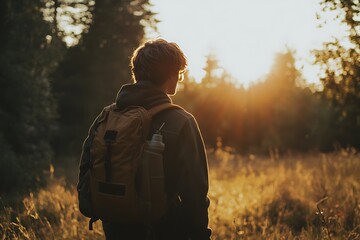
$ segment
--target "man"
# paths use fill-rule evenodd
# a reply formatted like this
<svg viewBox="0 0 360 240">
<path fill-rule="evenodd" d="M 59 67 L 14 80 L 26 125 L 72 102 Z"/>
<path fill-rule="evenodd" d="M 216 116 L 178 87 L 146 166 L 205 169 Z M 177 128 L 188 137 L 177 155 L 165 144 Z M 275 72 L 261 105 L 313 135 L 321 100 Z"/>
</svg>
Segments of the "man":
<svg viewBox="0 0 360 240">
<path fill-rule="evenodd" d="M 208 227 L 208 214 L 209 200 L 207 196 L 208 190 L 208 173 L 207 160 L 202 138 L 195 119 L 191 114 L 180 108 L 166 109 L 155 116 L 152 121 L 151 133 L 155 132 L 159 127 L 165 123 L 161 131 L 165 147 L 163 157 L 164 161 L 165 189 L 168 199 L 171 199 L 169 209 L 165 216 L 157 223 L 153 224 L 151 235 L 153 239 L 190 239 L 195 240 L 210 239 L 211 231 Z M 131 69 L 134 84 L 123 85 L 118 94 L 116 101 L 117 108 L 121 110 L 133 105 L 140 106 L 149 109 L 157 105 L 171 101 L 168 95 L 175 95 L 177 83 L 182 80 L 187 64 L 186 58 L 177 44 L 161 39 L 157 39 L 145 43 L 135 50 L 131 59 Z M 104 231 L 107 239 L 146 239 L 147 229 L 145 225 L 130 225 L 103 222 Z M 88 138 L 85 142 L 80 167 L 80 178 L 86 169 L 86 158 L 88 147 Z"/>
</svg>

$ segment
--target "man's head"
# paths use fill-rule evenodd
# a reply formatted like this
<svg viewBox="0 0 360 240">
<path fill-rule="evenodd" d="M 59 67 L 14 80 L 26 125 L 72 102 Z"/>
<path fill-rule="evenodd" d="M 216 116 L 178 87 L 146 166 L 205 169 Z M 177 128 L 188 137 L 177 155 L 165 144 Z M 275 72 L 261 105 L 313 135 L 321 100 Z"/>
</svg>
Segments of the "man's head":
<svg viewBox="0 0 360 240">
<path fill-rule="evenodd" d="M 187 62 L 186 58 L 184 54 L 177 44 L 172 42 L 168 42 L 163 39 L 157 39 L 148 41 L 139 47 L 135 50 L 131 59 L 131 68 L 133 80 L 136 82 L 143 81 L 150 81 L 156 85 L 161 86 L 165 84 L 169 81 L 173 81 L 176 76 L 176 82 L 182 78 L 187 66 Z"/>
</svg>

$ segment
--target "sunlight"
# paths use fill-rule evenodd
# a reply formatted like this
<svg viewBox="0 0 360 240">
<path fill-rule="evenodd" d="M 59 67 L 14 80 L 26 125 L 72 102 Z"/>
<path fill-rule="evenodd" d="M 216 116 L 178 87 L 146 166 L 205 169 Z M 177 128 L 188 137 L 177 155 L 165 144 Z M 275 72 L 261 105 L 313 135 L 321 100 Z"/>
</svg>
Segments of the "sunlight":
<svg viewBox="0 0 360 240">
<path fill-rule="evenodd" d="M 59 35 L 68 47 L 74 46 L 79 43 L 79 41 L 83 32 L 87 31 L 92 20 L 92 16 L 89 10 L 89 7 L 93 7 L 95 5 L 95 1 L 90 1 L 86 4 L 82 4 L 81 0 L 73 1 L 75 0 L 67 0 L 60 3 L 56 10 L 56 14 L 57 31 Z M 55 23 L 54 15 L 56 6 L 55 1 L 50 0 L 45 3 L 46 7 L 41 10 L 43 14 L 44 20 L 45 20 L 51 23 Z"/>
<path fill-rule="evenodd" d="M 316 17 L 320 9 L 319 0 L 291 1 L 282 0 L 264 1 L 226 0 L 221 4 L 216 0 L 201 1 L 179 0 L 175 1 L 157 0 L 152 0 L 153 11 L 158 13 L 158 18 L 161 22 L 157 25 L 159 32 L 148 34 L 149 38 L 159 36 L 178 43 L 183 49 L 189 60 L 189 72 L 199 81 L 204 75 L 204 70 L 205 56 L 211 52 L 215 54 L 219 60 L 221 67 L 230 72 L 238 81 L 247 86 L 252 82 L 261 79 L 270 70 L 275 53 L 282 51 L 287 47 L 296 50 L 297 66 L 302 72 L 308 83 L 317 83 L 319 68 L 312 66 L 310 51 L 321 46 L 324 41 L 329 40 L 335 35 L 339 36 L 344 35 L 344 29 L 339 27 L 330 17 L 326 17 L 328 23 L 322 28 L 318 28 L 319 22 Z"/>
<path fill-rule="evenodd" d="M 75 38 L 71 36 L 65 36 L 64 39 L 64 41 L 68 47 L 74 46 L 78 43 L 78 39 Z"/>
</svg>

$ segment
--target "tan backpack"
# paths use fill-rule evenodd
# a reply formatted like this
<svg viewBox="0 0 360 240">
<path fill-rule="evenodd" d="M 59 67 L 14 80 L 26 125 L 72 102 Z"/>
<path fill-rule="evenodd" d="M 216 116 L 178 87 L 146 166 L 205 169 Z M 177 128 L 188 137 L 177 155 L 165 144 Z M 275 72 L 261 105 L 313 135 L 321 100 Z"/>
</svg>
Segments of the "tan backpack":
<svg viewBox="0 0 360 240">
<path fill-rule="evenodd" d="M 128 224 L 149 223 L 159 220 L 165 213 L 167 209 L 167 201 L 164 189 L 164 177 L 161 153 L 153 153 L 153 157 L 157 158 L 157 161 L 150 162 L 149 157 L 144 158 L 144 153 L 149 143 L 147 140 L 151 124 L 152 117 L 158 113 L 166 109 L 177 107 L 176 105 L 165 103 L 148 110 L 138 106 L 131 106 L 121 111 L 113 104 L 105 108 L 103 113 L 97 123 L 90 149 L 90 192 L 92 209 L 94 214 L 93 219 L 100 219 L 104 221 Z M 157 175 L 155 181 L 151 181 L 149 172 L 154 171 L 147 168 L 157 169 Z"/>
</svg>

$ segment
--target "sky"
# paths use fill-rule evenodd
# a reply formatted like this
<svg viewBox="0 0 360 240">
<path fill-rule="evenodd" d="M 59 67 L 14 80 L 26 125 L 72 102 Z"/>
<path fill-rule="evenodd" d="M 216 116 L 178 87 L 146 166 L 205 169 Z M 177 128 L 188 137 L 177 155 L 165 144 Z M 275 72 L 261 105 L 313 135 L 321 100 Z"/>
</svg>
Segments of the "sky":
<svg viewBox="0 0 360 240">
<path fill-rule="evenodd" d="M 246 87 L 252 82 L 260 80 L 268 73 L 272 65 L 275 54 L 288 48 L 296 50 L 297 68 L 302 71 L 303 76 L 308 83 L 318 84 L 319 68 L 312 64 L 313 58 L 309 51 L 320 48 L 323 42 L 331 40 L 333 36 L 345 36 L 345 28 L 338 25 L 331 14 L 324 15 L 321 20 L 316 19 L 316 14 L 320 12 L 319 0 L 259 0 L 255 1 L 241 0 L 151 0 L 152 5 L 151 10 L 157 13 L 157 18 L 161 21 L 157 26 L 159 32 L 151 32 L 146 36 L 150 38 L 161 37 L 177 43 L 183 50 L 188 59 L 188 69 L 191 76 L 195 77 L 196 81 L 200 81 L 205 74 L 203 70 L 207 55 L 212 54 L 216 56 L 221 66 L 233 76 L 238 82 Z M 321 23 L 324 27 L 318 28 Z"/>
</svg>

